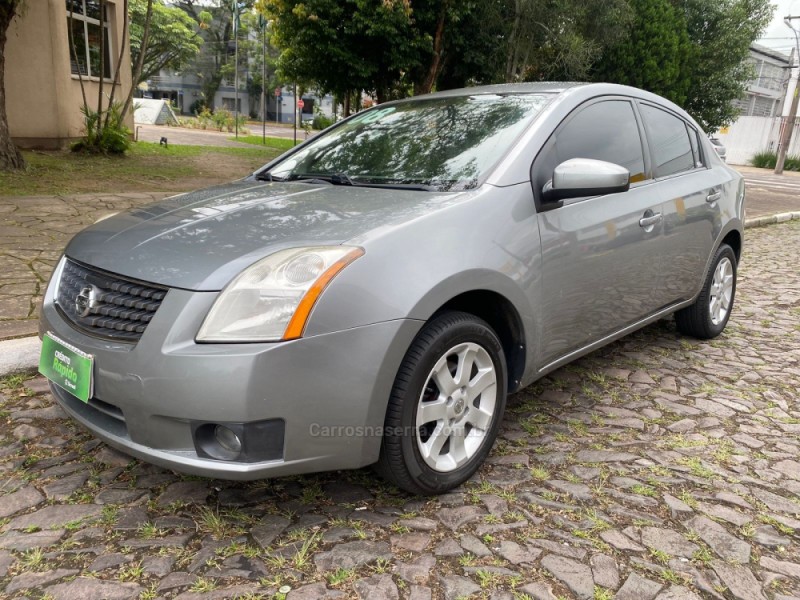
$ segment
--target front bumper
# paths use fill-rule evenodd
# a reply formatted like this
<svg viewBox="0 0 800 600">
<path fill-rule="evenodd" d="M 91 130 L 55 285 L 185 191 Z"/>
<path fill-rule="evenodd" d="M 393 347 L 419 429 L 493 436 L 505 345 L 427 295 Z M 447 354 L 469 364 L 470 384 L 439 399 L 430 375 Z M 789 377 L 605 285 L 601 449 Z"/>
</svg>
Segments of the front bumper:
<svg viewBox="0 0 800 600">
<path fill-rule="evenodd" d="M 146 461 L 182 472 L 225 479 L 250 479 L 365 466 L 377 461 L 387 403 L 400 362 L 423 322 L 412 320 L 396 320 L 280 343 L 228 344 L 196 344 L 194 337 L 218 293 L 171 289 L 138 344 L 127 344 L 92 337 L 75 329 L 55 307 L 51 285 L 44 299 L 39 332 L 49 332 L 95 357 L 93 398 L 87 405 L 56 386 L 51 386 L 56 399 L 68 414 L 110 445 Z M 219 461 L 198 455 L 192 433 L 192 423 L 247 423 L 274 420 L 283 421 L 284 431 L 282 458 L 260 462 Z"/>
</svg>

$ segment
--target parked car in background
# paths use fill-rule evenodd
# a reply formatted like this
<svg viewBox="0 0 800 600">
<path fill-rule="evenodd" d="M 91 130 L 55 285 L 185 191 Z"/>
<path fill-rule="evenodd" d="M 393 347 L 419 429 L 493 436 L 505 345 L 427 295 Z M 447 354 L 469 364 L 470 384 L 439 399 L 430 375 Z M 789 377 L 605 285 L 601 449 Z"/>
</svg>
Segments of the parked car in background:
<svg viewBox="0 0 800 600">
<path fill-rule="evenodd" d="M 344 120 L 240 181 L 174 197 L 100 221 L 72 238 L 45 292 L 40 329 L 44 341 L 40 369 L 51 379 L 54 398 L 74 418 L 113 447 L 165 467 L 210 477 L 248 479 L 375 465 L 381 474 L 407 491 L 425 494 L 445 492 L 470 478 L 489 454 L 502 420 L 507 396 L 572 360 L 674 312 L 679 332 L 709 339 L 723 332 L 732 310 L 743 237 L 744 184 L 741 176 L 722 162 L 699 125 L 672 102 L 638 89 L 608 84 L 516 84 L 448 91 L 380 105 Z"/>
<path fill-rule="evenodd" d="M 726 162 L 726 148 L 719 139 L 713 136 L 709 136 L 709 140 L 715 151 L 722 161 Z"/>
</svg>

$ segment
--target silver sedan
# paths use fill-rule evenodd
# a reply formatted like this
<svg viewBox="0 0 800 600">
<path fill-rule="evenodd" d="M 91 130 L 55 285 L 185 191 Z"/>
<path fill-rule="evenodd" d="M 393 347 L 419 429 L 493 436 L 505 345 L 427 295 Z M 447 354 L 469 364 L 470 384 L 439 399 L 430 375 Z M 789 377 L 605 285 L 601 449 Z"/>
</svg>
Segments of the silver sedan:
<svg viewBox="0 0 800 600">
<path fill-rule="evenodd" d="M 707 339 L 721 334 L 731 314 L 743 237 L 744 186 L 741 176 L 722 162 L 698 124 L 677 106 L 651 93 L 615 85 L 521 84 L 449 91 L 380 105 L 342 121 L 241 181 L 181 195 L 98 222 L 72 239 L 45 293 L 40 330 L 44 342 L 40 368 L 51 380 L 54 397 L 69 414 L 110 445 L 155 464 L 202 476 L 248 479 L 375 465 L 381 474 L 407 491 L 428 494 L 444 492 L 471 477 L 491 451 L 509 395 L 570 361 L 673 312 L 680 332 Z"/>
</svg>

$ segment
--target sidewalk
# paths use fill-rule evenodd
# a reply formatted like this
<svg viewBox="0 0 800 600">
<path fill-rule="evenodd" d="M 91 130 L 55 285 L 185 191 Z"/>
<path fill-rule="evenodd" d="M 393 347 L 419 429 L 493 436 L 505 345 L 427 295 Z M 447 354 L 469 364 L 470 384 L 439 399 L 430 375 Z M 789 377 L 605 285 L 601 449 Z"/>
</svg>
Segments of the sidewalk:
<svg viewBox="0 0 800 600">
<path fill-rule="evenodd" d="M 0 197 L 0 340 L 33 335 L 37 332 L 38 307 L 44 287 L 56 262 L 70 238 L 76 233 L 106 214 L 148 204 L 173 193 L 131 193 L 96 195 L 36 197 Z M 787 220 L 794 212 L 800 219 L 800 173 L 788 173 L 782 178 L 768 170 L 749 167 L 736 167 L 745 175 L 748 186 L 747 217 L 751 226 L 765 225 L 779 220 L 775 215 L 781 214 L 780 220 Z"/>
<path fill-rule="evenodd" d="M 36 197 L 0 197 L 0 339 L 33 335 L 37 330 L 38 308 L 43 290 L 54 266 L 72 236 L 104 215 L 151 203 L 173 193 L 125 193 L 119 194 Z"/>
</svg>

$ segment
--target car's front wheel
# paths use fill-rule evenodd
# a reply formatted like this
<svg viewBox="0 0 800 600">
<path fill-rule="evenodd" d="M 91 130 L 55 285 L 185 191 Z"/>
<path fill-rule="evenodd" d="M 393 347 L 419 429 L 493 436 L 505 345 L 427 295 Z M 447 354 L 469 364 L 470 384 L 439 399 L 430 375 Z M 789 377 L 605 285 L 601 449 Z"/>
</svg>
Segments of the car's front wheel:
<svg viewBox="0 0 800 600">
<path fill-rule="evenodd" d="M 684 334 L 701 339 L 711 339 L 720 335 L 727 325 L 733 306 L 736 289 L 737 265 L 736 255 L 732 248 L 726 244 L 721 244 L 715 255 L 700 294 L 694 304 L 677 312 L 675 316 L 678 330 Z"/>
<path fill-rule="evenodd" d="M 376 467 L 380 474 L 403 489 L 417 494 L 438 494 L 454 488 L 472 476 L 486 458 L 496 437 L 505 407 L 507 388 L 507 368 L 500 340 L 487 323 L 468 313 L 446 311 L 427 323 L 415 339 L 405 357 L 396 378 L 388 406 L 380 458 Z"/>
</svg>

